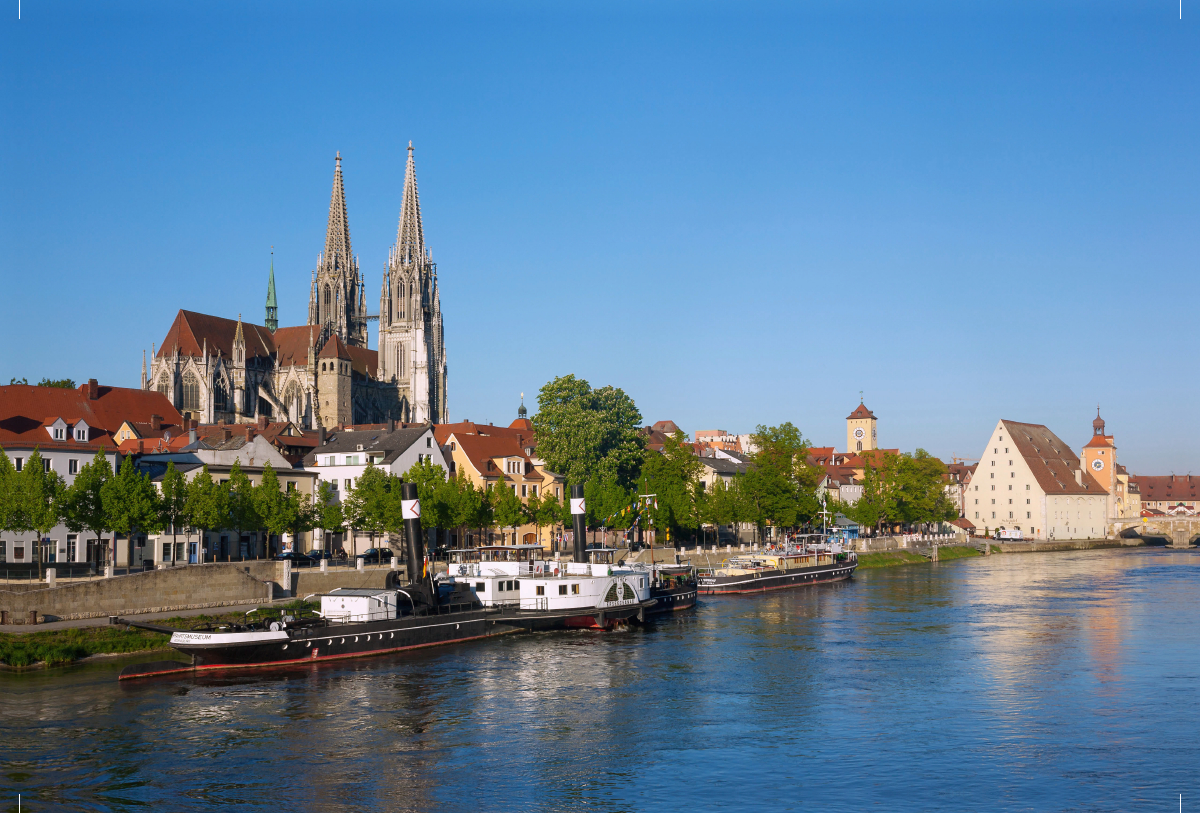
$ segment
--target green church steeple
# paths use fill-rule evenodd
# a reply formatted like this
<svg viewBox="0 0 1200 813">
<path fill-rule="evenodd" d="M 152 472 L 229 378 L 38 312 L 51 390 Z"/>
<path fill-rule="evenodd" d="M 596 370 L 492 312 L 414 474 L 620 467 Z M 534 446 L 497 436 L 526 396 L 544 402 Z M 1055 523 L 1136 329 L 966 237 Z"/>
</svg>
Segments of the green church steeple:
<svg viewBox="0 0 1200 813">
<path fill-rule="evenodd" d="M 270 332 L 274 333 L 278 326 L 277 309 L 277 304 L 273 266 L 273 248 L 272 246 L 270 271 L 266 304 L 266 310 L 265 325 Z"/>
</svg>

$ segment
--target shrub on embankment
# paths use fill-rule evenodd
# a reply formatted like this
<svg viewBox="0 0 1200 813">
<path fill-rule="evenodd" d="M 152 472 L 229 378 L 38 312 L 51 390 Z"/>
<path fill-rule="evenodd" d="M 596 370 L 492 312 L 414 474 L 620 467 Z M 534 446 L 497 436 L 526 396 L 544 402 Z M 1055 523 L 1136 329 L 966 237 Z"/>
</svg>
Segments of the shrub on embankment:
<svg viewBox="0 0 1200 813">
<path fill-rule="evenodd" d="M 30 633 L 0 633 L 0 663 L 12 667 L 24 667 L 42 663 L 49 665 L 63 664 L 95 654 L 134 653 L 168 648 L 169 636 L 149 631 L 108 626 L 99 626 Z"/>
<path fill-rule="evenodd" d="M 12 667 L 26 667 L 38 664 L 59 665 L 97 654 L 131 654 L 140 652 L 169 649 L 169 636 L 151 631 L 119 626 L 93 626 L 25 633 L 0 633 L 0 664 Z M 246 621 L 247 612 L 239 609 L 216 614 L 185 617 L 174 617 L 153 622 L 170 628 L 191 629 L 210 624 L 239 623 Z M 267 621 L 277 620 L 284 614 L 304 610 L 311 611 L 320 608 L 318 603 L 297 600 L 286 604 L 260 609 L 255 613 L 254 620 Z"/>
<path fill-rule="evenodd" d="M 859 569 L 869 569 L 914 564 L 929 563 L 930 559 L 910 551 L 882 551 L 884 552 L 864 553 L 858 555 Z M 938 548 L 939 561 L 946 561 L 963 558 L 967 558 L 981 555 L 979 551 L 972 547 L 964 546 L 943 546 Z"/>
</svg>

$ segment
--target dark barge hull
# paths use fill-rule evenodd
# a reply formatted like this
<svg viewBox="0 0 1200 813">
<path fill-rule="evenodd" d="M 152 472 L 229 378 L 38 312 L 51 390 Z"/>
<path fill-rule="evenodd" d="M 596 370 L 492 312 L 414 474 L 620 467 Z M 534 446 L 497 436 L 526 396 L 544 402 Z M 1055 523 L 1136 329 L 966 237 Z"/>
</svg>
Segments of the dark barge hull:
<svg viewBox="0 0 1200 813">
<path fill-rule="evenodd" d="M 759 573 L 733 576 L 707 576 L 701 575 L 698 579 L 698 589 L 701 594 L 712 595 L 755 593 L 844 580 L 850 578 L 857 566 L 857 561 L 849 560 L 829 565 L 784 571 L 776 569 L 764 570 Z"/>
<path fill-rule="evenodd" d="M 696 582 L 686 585 L 667 588 L 660 587 L 651 589 L 651 597 L 657 600 L 656 606 L 646 612 L 652 614 L 667 613 L 689 609 L 695 607 L 697 601 L 698 589 Z"/>
<path fill-rule="evenodd" d="M 289 630 L 287 639 L 238 643 L 172 643 L 173 648 L 192 657 L 192 665 L 174 664 L 172 671 L 206 671 L 300 664 L 378 655 L 480 639 L 521 631 L 524 627 L 514 622 L 514 614 L 478 611 L 405 617 L 380 621 L 297 628 Z M 122 671 L 120 679 L 129 679 L 167 673 L 164 669 L 150 669 L 137 665 Z"/>
<path fill-rule="evenodd" d="M 644 621 L 646 616 L 655 610 L 657 603 L 654 597 L 642 602 L 633 602 L 583 614 L 578 610 L 552 611 L 528 611 L 516 613 L 515 622 L 530 631 L 545 631 L 569 629 L 611 630 L 635 620 Z"/>
</svg>

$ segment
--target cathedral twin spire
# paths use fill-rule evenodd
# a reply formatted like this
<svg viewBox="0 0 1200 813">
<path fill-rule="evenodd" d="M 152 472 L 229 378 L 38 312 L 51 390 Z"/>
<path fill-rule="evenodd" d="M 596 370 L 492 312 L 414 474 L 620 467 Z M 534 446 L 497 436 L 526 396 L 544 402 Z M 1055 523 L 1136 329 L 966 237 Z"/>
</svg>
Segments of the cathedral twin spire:
<svg viewBox="0 0 1200 813">
<path fill-rule="evenodd" d="M 363 285 L 357 259 L 352 255 L 340 151 L 335 158 L 335 170 L 328 219 L 325 246 L 314 271 L 310 293 L 309 325 L 328 326 L 331 334 L 336 333 L 347 345 L 367 347 L 367 317 Z"/>
</svg>

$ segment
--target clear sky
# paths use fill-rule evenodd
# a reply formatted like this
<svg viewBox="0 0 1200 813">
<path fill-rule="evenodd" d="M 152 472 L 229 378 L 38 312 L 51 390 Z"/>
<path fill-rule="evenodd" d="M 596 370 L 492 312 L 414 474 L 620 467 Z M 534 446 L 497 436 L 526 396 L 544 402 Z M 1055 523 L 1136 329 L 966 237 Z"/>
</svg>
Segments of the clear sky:
<svg viewBox="0 0 1200 813">
<path fill-rule="evenodd" d="M 884 446 L 977 458 L 998 418 L 1046 424 L 1077 449 L 1087 440 L 1097 403 L 1134 473 L 1200 473 L 1200 367 L 1196 343 L 1200 233 L 1200 4 L 1167 2 L 683 3 L 63 3 L 13 0 L 0 25 L 0 146 L 7 157 L 0 197 L 0 379 L 63 377 L 136 387 L 143 350 L 160 341 L 180 308 L 261 322 L 272 244 L 282 325 L 305 322 L 310 275 L 323 244 L 335 150 L 342 152 L 352 237 L 373 302 L 397 227 L 407 141 L 414 141 L 427 241 L 439 266 L 449 365 L 451 418 L 508 423 L 548 378 L 568 373 L 626 389 L 649 422 L 670 417 L 690 433 L 715 427 L 737 432 L 790 419 L 818 445 L 845 445 L 844 419 L 864 392 Z"/>
</svg>

